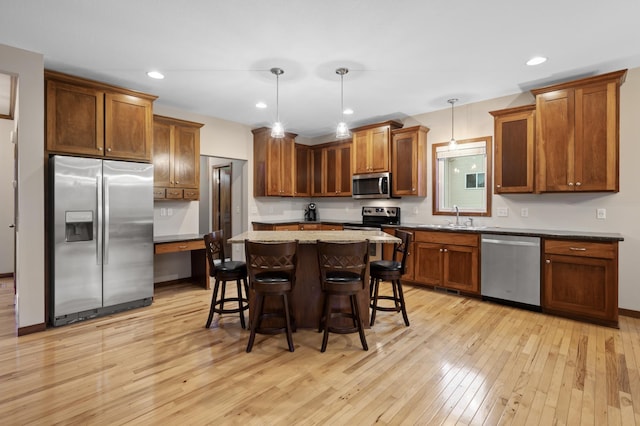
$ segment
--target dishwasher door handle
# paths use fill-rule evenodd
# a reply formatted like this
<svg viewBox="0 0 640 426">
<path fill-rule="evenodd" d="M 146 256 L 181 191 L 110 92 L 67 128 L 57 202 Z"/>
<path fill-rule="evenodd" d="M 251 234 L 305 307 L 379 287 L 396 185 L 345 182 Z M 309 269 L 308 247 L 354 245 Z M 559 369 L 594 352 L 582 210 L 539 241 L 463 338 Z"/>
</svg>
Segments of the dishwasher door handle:
<svg viewBox="0 0 640 426">
<path fill-rule="evenodd" d="M 484 243 L 500 245 L 519 246 L 539 247 L 539 243 L 538 242 L 516 241 L 507 240 L 493 239 L 486 239 L 484 238 L 481 240 L 483 244 Z"/>
</svg>

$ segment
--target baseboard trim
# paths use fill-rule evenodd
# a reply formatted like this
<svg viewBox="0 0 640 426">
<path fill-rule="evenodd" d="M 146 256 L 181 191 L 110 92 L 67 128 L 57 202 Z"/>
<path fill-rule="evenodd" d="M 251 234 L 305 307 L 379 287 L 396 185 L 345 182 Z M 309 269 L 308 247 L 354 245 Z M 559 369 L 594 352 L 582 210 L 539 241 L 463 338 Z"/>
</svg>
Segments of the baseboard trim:
<svg viewBox="0 0 640 426">
<path fill-rule="evenodd" d="M 44 323 L 39 323 L 41 324 L 36 324 L 24 327 L 19 327 L 18 330 L 18 336 L 21 336 L 38 332 L 45 331 L 46 329 L 46 324 Z"/>
<path fill-rule="evenodd" d="M 176 284 L 189 283 L 193 283 L 193 278 L 191 277 L 185 277 L 187 278 L 182 278 L 178 279 L 154 283 L 154 288 L 169 286 Z"/>
<path fill-rule="evenodd" d="M 0 278 L 11 278 L 15 275 L 12 273 L 0 273 Z"/>
<path fill-rule="evenodd" d="M 631 310 L 627 309 L 619 308 L 619 315 L 628 316 L 626 317 L 640 318 L 640 311 Z"/>
</svg>

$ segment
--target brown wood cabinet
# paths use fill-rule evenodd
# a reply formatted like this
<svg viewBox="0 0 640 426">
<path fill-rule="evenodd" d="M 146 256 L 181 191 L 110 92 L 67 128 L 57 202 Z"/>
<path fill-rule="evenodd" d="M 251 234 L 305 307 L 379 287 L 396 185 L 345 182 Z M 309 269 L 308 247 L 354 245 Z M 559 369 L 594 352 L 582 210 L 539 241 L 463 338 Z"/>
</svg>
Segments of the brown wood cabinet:
<svg viewBox="0 0 640 426">
<path fill-rule="evenodd" d="M 489 112 L 494 117 L 495 161 L 494 172 L 495 180 L 494 193 L 534 193 L 535 118 L 536 104 L 524 106 Z"/>
<path fill-rule="evenodd" d="M 618 325 L 618 242 L 598 242 L 545 239 L 544 244 L 544 261 L 543 310 L 550 313 L 614 326 Z"/>
<path fill-rule="evenodd" d="M 252 130 L 254 137 L 254 197 L 269 196 L 294 196 L 295 159 L 295 137 L 298 135 L 291 133 L 285 133 L 285 137 L 276 139 L 270 136 L 270 129 L 265 127 Z"/>
<path fill-rule="evenodd" d="M 347 197 L 351 196 L 351 142 L 333 142 L 313 147 L 312 162 L 313 163 L 312 196 L 318 196 Z"/>
<path fill-rule="evenodd" d="M 317 222 L 301 222 L 281 224 L 258 223 L 254 222 L 252 224 L 254 231 L 261 231 L 265 230 L 270 231 L 281 231 L 285 230 L 287 231 L 310 230 L 343 230 L 343 226 L 340 224 L 332 224 Z"/>
<path fill-rule="evenodd" d="M 151 161 L 152 141 L 152 106 L 155 96 L 51 71 L 45 71 L 46 99 L 46 149 L 50 152 L 140 161 Z"/>
<path fill-rule="evenodd" d="M 392 155 L 391 153 L 392 165 L 391 169 L 392 175 L 392 196 L 414 196 L 425 197 L 427 194 L 427 180 L 426 176 L 427 170 L 427 136 L 428 128 L 421 126 L 415 126 L 407 128 L 392 130 Z"/>
<path fill-rule="evenodd" d="M 154 119 L 153 132 L 154 137 L 153 152 L 154 178 L 154 198 L 158 200 L 167 199 L 199 200 L 200 164 L 200 129 L 204 124 L 156 115 Z"/>
<path fill-rule="evenodd" d="M 391 143 L 390 136 L 392 130 L 402 127 L 402 124 L 394 121 L 386 121 L 388 122 L 379 123 L 352 129 L 353 138 L 352 161 L 352 170 L 353 174 L 362 174 L 378 172 L 390 172 L 391 166 L 390 158 L 391 156 Z"/>
<path fill-rule="evenodd" d="M 615 72 L 532 90 L 536 98 L 536 139 L 537 147 L 536 170 L 536 191 L 543 192 L 584 191 L 608 191 L 617 192 L 619 188 L 619 88 L 625 78 L 626 70 Z"/>
<path fill-rule="evenodd" d="M 479 234 L 440 232 L 415 231 L 414 260 L 414 278 L 416 282 L 426 284 L 430 286 L 457 290 L 463 293 L 480 295 L 479 278 Z"/>
<path fill-rule="evenodd" d="M 301 197 L 307 197 L 311 195 L 311 177 L 312 173 L 311 162 L 311 148 L 308 146 L 300 144 L 295 144 L 295 181 L 294 196 Z"/>
</svg>

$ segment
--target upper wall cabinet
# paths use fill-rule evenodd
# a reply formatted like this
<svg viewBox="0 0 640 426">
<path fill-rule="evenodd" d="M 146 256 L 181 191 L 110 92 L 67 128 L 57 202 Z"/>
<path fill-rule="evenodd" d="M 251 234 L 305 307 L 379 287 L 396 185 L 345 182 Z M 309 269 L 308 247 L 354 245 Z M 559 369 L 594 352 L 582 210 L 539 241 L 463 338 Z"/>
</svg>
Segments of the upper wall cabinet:
<svg viewBox="0 0 640 426">
<path fill-rule="evenodd" d="M 46 150 L 53 153 L 63 153 L 141 161 L 150 161 L 152 149 L 152 103 L 158 97 L 51 71 L 45 71 L 46 97 Z"/>
<path fill-rule="evenodd" d="M 294 195 L 298 197 L 307 197 L 311 195 L 311 188 L 310 181 L 312 173 L 311 166 L 311 148 L 305 145 L 299 144 L 295 144 L 295 168 L 296 172 L 295 177 L 295 182 Z"/>
<path fill-rule="evenodd" d="M 351 142 L 332 142 L 330 143 L 314 146 L 312 150 L 312 196 L 320 196 L 347 197 L 351 196 Z"/>
<path fill-rule="evenodd" d="M 204 124 L 155 115 L 154 120 L 153 160 L 154 170 L 154 199 L 176 199 L 199 200 L 200 167 L 200 129 Z"/>
<path fill-rule="evenodd" d="M 410 128 L 397 129 L 392 131 L 392 165 L 391 169 L 392 175 L 392 192 L 393 196 L 414 196 L 425 197 L 427 194 L 426 176 L 427 170 L 427 136 L 428 128 L 421 126 L 408 127 Z"/>
<path fill-rule="evenodd" d="M 495 162 L 494 176 L 495 182 L 494 193 L 532 193 L 534 189 L 534 158 L 535 128 L 535 105 L 524 106 L 489 112 L 494 116 Z"/>
<path fill-rule="evenodd" d="M 591 191 L 606 191 L 617 192 L 619 188 L 619 89 L 626 75 L 626 69 L 615 72 L 532 90 L 536 98 L 536 142 L 537 146 L 536 169 L 536 191 L 541 192 Z"/>
<path fill-rule="evenodd" d="M 391 143 L 390 136 L 392 130 L 402 127 L 402 124 L 394 121 L 388 121 L 382 123 L 374 124 L 353 129 L 352 167 L 353 174 L 362 174 L 378 172 L 389 172 L 391 167 Z"/>
<path fill-rule="evenodd" d="M 270 136 L 270 129 L 265 127 L 252 130 L 254 137 L 254 197 L 269 196 L 294 196 L 295 159 L 295 137 L 298 135 L 291 133 L 286 133 L 284 138 L 275 139 Z"/>
</svg>

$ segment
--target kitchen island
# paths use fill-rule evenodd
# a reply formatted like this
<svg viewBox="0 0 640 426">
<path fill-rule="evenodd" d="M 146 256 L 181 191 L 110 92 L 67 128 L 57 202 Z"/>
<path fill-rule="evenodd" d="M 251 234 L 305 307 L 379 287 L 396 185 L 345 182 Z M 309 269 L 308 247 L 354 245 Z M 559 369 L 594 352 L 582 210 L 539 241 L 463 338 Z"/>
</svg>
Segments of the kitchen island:
<svg viewBox="0 0 640 426">
<path fill-rule="evenodd" d="M 338 242 L 361 241 L 367 239 L 372 243 L 392 244 L 401 242 L 399 238 L 381 231 L 369 231 L 350 230 L 346 231 L 249 231 L 230 238 L 228 242 L 232 244 L 243 244 L 245 240 L 261 242 L 276 242 L 299 240 L 298 257 L 298 265 L 296 273 L 296 282 L 290 298 L 291 309 L 297 326 L 303 328 L 317 328 L 321 316 L 323 299 L 318 266 L 316 244 L 317 240 Z M 367 328 L 369 323 L 369 283 L 367 270 L 364 289 L 358 294 L 360 310 L 360 315 Z M 344 302 L 340 300 L 333 308 L 337 309 L 350 310 L 346 297 Z M 250 312 L 253 312 L 254 295 L 250 293 Z M 267 300 L 264 308 L 268 309 L 272 307 Z M 273 307 L 277 308 L 278 304 L 274 303 Z"/>
</svg>

